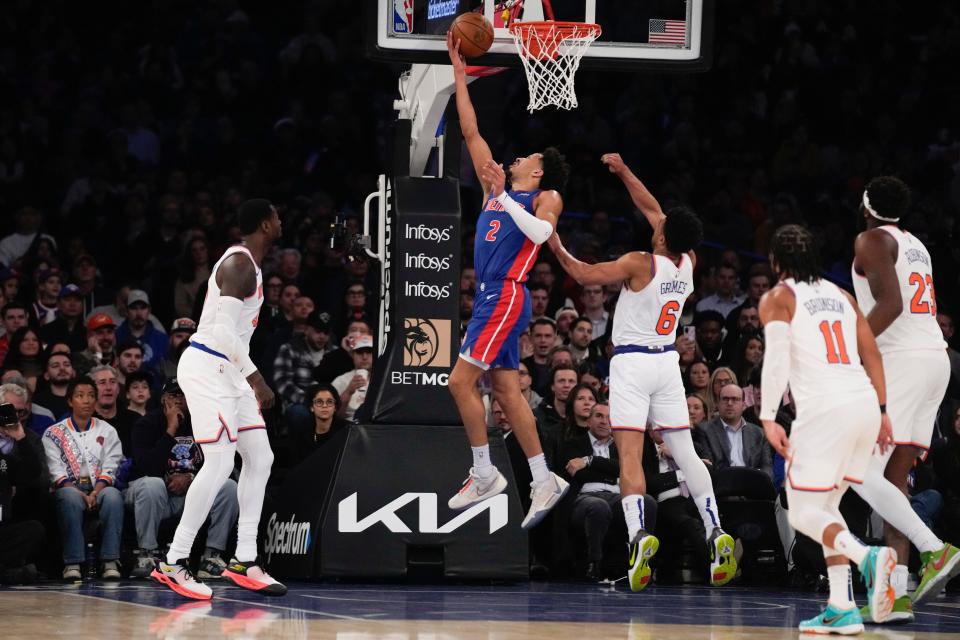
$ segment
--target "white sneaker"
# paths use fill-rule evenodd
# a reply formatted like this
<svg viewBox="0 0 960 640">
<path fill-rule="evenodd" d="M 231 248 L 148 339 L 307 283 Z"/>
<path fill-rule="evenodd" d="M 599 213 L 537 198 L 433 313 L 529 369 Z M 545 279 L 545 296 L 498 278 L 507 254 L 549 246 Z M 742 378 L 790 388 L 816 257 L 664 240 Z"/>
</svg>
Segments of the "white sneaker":
<svg viewBox="0 0 960 640">
<path fill-rule="evenodd" d="M 562 478 L 551 472 L 551 477 L 541 483 L 531 482 L 531 506 L 521 525 L 521 529 L 528 530 L 540 523 L 547 514 L 563 497 L 569 488 L 569 484 Z"/>
<path fill-rule="evenodd" d="M 498 471 L 488 479 L 482 479 L 471 466 L 468 476 L 458 493 L 451 497 L 448 503 L 449 508 L 455 510 L 461 510 L 501 493 L 505 490 L 508 485 L 506 478 Z"/>
<path fill-rule="evenodd" d="M 81 580 L 80 564 L 67 564 L 64 568 L 62 575 L 63 580 Z"/>
<path fill-rule="evenodd" d="M 119 580 L 122 576 L 120 570 L 118 561 L 113 560 L 103 562 L 102 578 L 105 580 Z"/>
<path fill-rule="evenodd" d="M 183 559 L 174 564 L 169 564 L 163 560 L 157 560 L 156 567 L 149 578 L 168 587 L 179 595 L 196 600 L 208 600 L 212 598 L 212 588 L 197 580 L 187 566 L 187 560 Z"/>
</svg>

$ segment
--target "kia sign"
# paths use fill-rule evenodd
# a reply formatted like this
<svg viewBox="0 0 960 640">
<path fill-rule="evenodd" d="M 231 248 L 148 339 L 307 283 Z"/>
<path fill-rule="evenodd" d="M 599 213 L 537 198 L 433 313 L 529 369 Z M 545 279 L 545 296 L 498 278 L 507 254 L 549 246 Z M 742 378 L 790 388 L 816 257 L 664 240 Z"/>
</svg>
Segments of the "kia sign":
<svg viewBox="0 0 960 640">
<path fill-rule="evenodd" d="M 496 495 L 463 511 L 442 526 L 438 527 L 438 496 L 434 493 L 406 493 L 362 519 L 357 519 L 357 492 L 340 501 L 338 513 L 338 530 L 342 533 L 359 533 L 378 523 L 382 523 L 392 533 L 409 533 L 413 531 L 395 512 L 415 500 L 419 505 L 416 531 L 420 533 L 437 533 L 442 534 L 454 532 L 462 525 L 485 512 L 489 512 L 489 533 L 492 534 L 507 525 L 509 503 L 507 494 Z M 445 507 L 444 511 L 451 511 Z"/>
</svg>

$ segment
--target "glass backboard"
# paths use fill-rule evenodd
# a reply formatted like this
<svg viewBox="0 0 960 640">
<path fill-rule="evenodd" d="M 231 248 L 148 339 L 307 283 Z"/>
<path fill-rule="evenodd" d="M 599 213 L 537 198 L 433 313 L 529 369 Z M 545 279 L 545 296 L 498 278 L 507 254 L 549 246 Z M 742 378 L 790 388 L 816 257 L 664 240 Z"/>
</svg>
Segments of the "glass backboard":
<svg viewBox="0 0 960 640">
<path fill-rule="evenodd" d="M 526 21 L 549 19 L 550 13 L 556 21 L 595 22 L 602 27 L 602 35 L 586 52 L 581 66 L 597 68 L 704 70 L 710 67 L 714 0 L 526 0 L 522 2 L 515 0 L 367 0 L 367 52 L 375 59 L 397 62 L 446 63 L 445 34 L 457 15 L 471 11 L 481 11 L 495 27 L 495 41 L 487 55 L 467 61 L 472 65 L 515 66 L 520 62 L 514 44 L 506 27 L 511 20 Z"/>
</svg>

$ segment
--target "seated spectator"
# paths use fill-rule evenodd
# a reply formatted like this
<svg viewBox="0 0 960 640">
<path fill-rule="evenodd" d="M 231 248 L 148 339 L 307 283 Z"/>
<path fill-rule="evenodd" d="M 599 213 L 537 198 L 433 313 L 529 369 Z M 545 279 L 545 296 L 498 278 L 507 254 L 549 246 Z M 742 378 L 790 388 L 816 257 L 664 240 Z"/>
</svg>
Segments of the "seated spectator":
<svg viewBox="0 0 960 640">
<path fill-rule="evenodd" d="M 48 476 L 43 449 L 39 436 L 24 428 L 22 415 L 28 413 L 19 388 L 12 389 L 3 384 L 0 388 L 0 584 L 19 584 L 32 582 L 36 575 L 36 568 L 26 563 L 43 543 L 45 534 L 44 526 L 39 522 L 21 517 L 15 509 L 15 498 L 40 485 L 49 486 Z"/>
<path fill-rule="evenodd" d="M 10 341 L 13 335 L 18 329 L 28 326 L 29 318 L 27 306 L 8 297 L 8 301 L 0 311 L 4 332 L 0 339 L 0 365 L 7 367 L 5 359 L 10 347 Z"/>
<path fill-rule="evenodd" d="M 706 404 L 707 416 L 711 415 L 713 411 L 712 394 L 710 391 L 710 371 L 708 365 L 703 361 L 699 361 L 692 364 L 688 369 L 685 379 L 685 386 L 687 393 L 692 393 L 696 394 L 702 398 Z"/>
<path fill-rule="evenodd" d="M 748 300 L 732 312 L 726 322 L 726 334 L 723 344 L 723 352 L 726 358 L 731 358 L 737 352 L 736 347 L 742 335 L 748 333 L 760 333 L 761 329 L 760 325 L 758 304 Z"/>
<path fill-rule="evenodd" d="M 116 430 L 108 423 L 93 416 L 97 401 L 97 387 L 91 379 L 83 376 L 71 382 L 67 393 L 70 416 L 53 425 L 44 433 L 43 442 L 52 485 L 55 491 L 57 515 L 60 531 L 64 561 L 63 580 L 80 580 L 80 564 L 85 558 L 83 522 L 85 511 L 96 511 L 101 526 L 101 543 L 99 555 L 103 579 L 117 579 L 121 577 L 118 563 L 123 515 L 123 498 L 114 485 L 116 472 L 123 457 L 122 448 Z"/>
<path fill-rule="evenodd" d="M 314 380 L 320 383 L 329 382 L 346 372 L 353 369 L 353 346 L 361 336 L 372 336 L 371 326 L 366 321 L 353 321 L 348 326 L 348 331 L 340 343 L 339 347 L 323 357 L 319 365 L 314 371 Z"/>
<path fill-rule="evenodd" d="M 337 415 L 340 403 L 340 397 L 335 387 L 329 384 L 321 384 L 308 389 L 304 399 L 308 402 L 313 422 L 311 429 L 297 429 L 290 427 L 288 434 L 290 451 L 293 465 L 298 464 L 326 443 L 336 433 L 347 427 L 346 421 Z"/>
<path fill-rule="evenodd" d="M 529 405 L 531 410 L 535 410 L 543 401 L 543 398 L 533 390 L 531 384 L 532 380 L 528 367 L 522 362 L 520 362 L 518 368 L 519 382 L 522 395 Z"/>
<path fill-rule="evenodd" d="M 290 341 L 281 346 L 274 362 L 274 382 L 289 424 L 291 420 L 299 420 L 309 422 L 309 415 L 306 406 L 306 392 L 315 384 L 313 372 L 327 354 L 334 350 L 335 346 L 330 343 L 330 327 L 326 315 L 314 311 L 307 317 L 304 332 L 295 334 Z"/>
<path fill-rule="evenodd" d="M 360 282 L 355 282 L 347 286 L 343 299 L 343 313 L 333 325 L 334 331 L 339 334 L 344 334 L 349 324 L 355 321 L 365 321 L 370 327 L 374 326 L 373 319 L 367 311 L 367 298 L 365 286 Z"/>
<path fill-rule="evenodd" d="M 561 365 L 575 368 L 576 364 L 569 348 L 559 344 L 551 349 L 548 360 L 551 370 L 556 367 Z"/>
<path fill-rule="evenodd" d="M 531 321 L 544 317 L 548 317 L 547 314 L 549 299 L 549 294 L 547 286 L 538 282 L 531 282 L 526 289 L 528 289 L 531 303 Z"/>
<path fill-rule="evenodd" d="M 85 252 L 81 252 L 75 256 L 73 260 L 71 281 L 78 286 L 83 296 L 85 315 L 89 316 L 92 309 L 98 306 L 106 305 L 115 298 L 107 289 L 98 282 L 98 273 L 96 261 L 93 256 Z"/>
<path fill-rule="evenodd" d="M 151 374 L 145 371 L 137 371 L 128 376 L 126 382 L 126 401 L 127 409 L 142 416 L 146 415 L 148 408 L 148 404 L 153 396 L 151 391 L 153 380 Z"/>
<path fill-rule="evenodd" d="M 686 397 L 689 418 L 691 428 L 696 433 L 699 426 L 707 420 L 707 415 L 706 404 L 703 398 L 699 395 L 695 393 L 689 393 Z"/>
<path fill-rule="evenodd" d="M 593 324 L 590 318 L 584 316 L 580 316 L 570 324 L 570 333 L 568 347 L 573 358 L 574 364 L 579 364 L 584 361 L 592 359 L 597 354 L 592 354 L 590 348 L 593 339 L 592 334 Z"/>
<path fill-rule="evenodd" d="M 711 419 L 720 408 L 720 392 L 723 387 L 730 384 L 737 384 L 738 381 L 733 370 L 727 367 L 719 367 L 711 373 L 709 392 L 707 397 L 709 410 Z"/>
<path fill-rule="evenodd" d="M 698 430 L 707 449 L 714 471 L 720 471 L 732 467 L 745 467 L 763 471 L 773 482 L 772 451 L 767 441 L 762 428 L 743 419 L 744 404 L 743 399 L 743 391 L 737 384 L 733 383 L 721 387 L 718 415 L 700 426 Z"/>
<path fill-rule="evenodd" d="M 764 345 L 762 334 L 755 332 L 748 332 L 743 334 L 735 349 L 731 364 L 731 368 L 739 381 L 748 381 L 753 370 L 761 364 L 763 359 Z"/>
<path fill-rule="evenodd" d="M 945 439 L 939 441 L 932 447 L 930 455 L 934 470 L 938 488 L 943 500 L 941 521 L 946 540 L 955 545 L 960 545 L 960 406 L 951 411 L 951 429 L 947 431 Z"/>
<path fill-rule="evenodd" d="M 129 294 L 133 287 L 127 284 L 120 286 L 115 296 L 112 304 L 106 304 L 87 310 L 85 318 L 89 321 L 94 315 L 105 314 L 110 318 L 116 327 L 127 318 L 127 302 Z M 150 323 L 158 330 L 163 330 L 163 324 L 152 312 L 149 316 Z"/>
<path fill-rule="evenodd" d="M 532 387 L 540 396 L 545 396 L 550 385 L 550 367 L 549 363 L 550 353 L 557 343 L 557 333 L 555 323 L 547 318 L 541 318 L 531 323 L 531 339 L 533 347 L 533 355 L 522 361 L 525 363 L 531 375 L 532 381 Z"/>
<path fill-rule="evenodd" d="M 566 403 L 570 393 L 578 382 L 576 370 L 571 366 L 561 366 L 551 372 L 550 397 L 543 402 L 534 412 L 535 417 L 544 453 L 551 469 L 555 469 L 553 462 L 553 455 L 556 451 L 562 439 L 566 414 Z"/>
<path fill-rule="evenodd" d="M 340 395 L 340 406 L 338 410 L 338 415 L 348 421 L 352 421 L 357 409 L 362 405 L 366 397 L 369 382 L 370 372 L 373 366 L 373 340 L 371 336 L 361 335 L 356 340 L 353 347 L 352 354 L 354 369 L 343 374 L 334 379 L 332 383 Z"/>
<path fill-rule="evenodd" d="M 168 337 L 162 329 L 157 329 L 149 320 L 151 305 L 147 293 L 138 289 L 130 290 L 127 301 L 127 316 L 125 320 L 116 330 L 116 341 L 121 344 L 132 338 L 141 344 L 143 348 L 143 361 L 146 368 L 151 369 L 157 366 L 165 354 L 168 343 Z"/>
<path fill-rule="evenodd" d="M 10 348 L 4 363 L 4 369 L 9 370 L 18 370 L 26 380 L 29 389 L 31 393 L 36 389 L 37 379 L 43 375 L 42 346 L 38 333 L 30 327 L 21 327 L 15 331 L 10 340 Z"/>
<path fill-rule="evenodd" d="M 573 438 L 588 428 L 588 422 L 590 418 L 592 406 L 597 403 L 599 399 L 594 389 L 581 381 L 571 390 L 567 397 L 565 410 L 564 427 L 562 439 Z"/>
<path fill-rule="evenodd" d="M 196 300 L 198 291 L 209 277 L 212 264 L 209 253 L 209 246 L 206 239 L 202 235 L 196 234 L 184 245 L 178 260 L 178 267 L 179 275 L 174 288 L 174 311 L 179 316 L 190 316 Z"/>
<path fill-rule="evenodd" d="M 62 343 L 69 345 L 71 351 L 81 351 L 86 348 L 87 340 L 87 330 L 83 321 L 83 303 L 80 291 L 76 285 L 68 284 L 60 290 L 57 306 L 58 311 L 55 319 L 40 328 L 39 332 L 41 338 L 45 344 Z"/>
<path fill-rule="evenodd" d="M 619 482 L 619 459 L 609 422 L 609 408 L 606 403 L 593 403 L 585 427 L 564 440 L 559 460 L 565 464 L 563 473 L 570 481 L 576 496 L 569 524 L 586 539 L 586 578 L 593 580 L 600 580 L 603 557 L 604 542 L 614 517 L 623 518 Z M 656 510 L 647 507 L 648 524 L 653 528 Z"/>
<path fill-rule="evenodd" d="M 197 323 L 190 318 L 183 317 L 176 320 L 172 324 L 167 348 L 163 358 L 156 369 L 161 378 L 161 382 L 177 377 L 177 367 L 182 353 L 189 345 L 189 338 L 197 330 Z"/>
<path fill-rule="evenodd" d="M 762 296 L 771 288 L 775 281 L 775 277 L 769 265 L 765 262 L 752 264 L 748 272 L 747 288 L 745 292 L 745 301 L 738 307 L 734 309 L 728 314 L 726 327 L 728 332 L 736 330 L 738 325 L 744 325 L 742 311 L 747 308 L 756 309 Z M 754 312 L 746 315 L 755 315 L 755 320 L 748 320 L 755 330 L 759 328 L 759 316 Z"/>
<path fill-rule="evenodd" d="M 570 332 L 573 321 L 580 317 L 576 309 L 571 306 L 569 307 L 564 307 L 558 310 L 555 315 L 555 322 L 558 338 L 564 343 L 568 343 L 570 336 Z"/>
<path fill-rule="evenodd" d="M 706 310 L 696 314 L 694 318 L 694 324 L 696 328 L 696 340 L 704 359 L 712 370 L 724 357 L 723 343 L 724 335 L 724 316 L 715 310 Z"/>
<path fill-rule="evenodd" d="M 51 410 L 30 401 L 32 397 L 26 379 L 15 370 L 9 370 L 2 375 L 2 384 L 14 385 L 21 390 L 23 401 L 26 405 L 26 412 L 22 417 L 25 427 L 41 436 L 46 429 L 57 421 Z"/>
<path fill-rule="evenodd" d="M 57 316 L 59 296 L 63 287 L 62 276 L 59 269 L 49 268 L 37 273 L 35 298 L 32 304 L 31 313 L 35 326 L 41 327 L 54 321 Z"/>
<path fill-rule="evenodd" d="M 714 280 L 715 288 L 714 293 L 701 299 L 695 307 L 698 314 L 707 311 L 713 311 L 718 313 L 725 319 L 732 310 L 743 303 L 746 297 L 738 292 L 738 279 L 737 272 L 734 266 L 729 264 L 722 264 L 716 271 Z"/>
<path fill-rule="evenodd" d="M 133 428 L 132 443 L 134 465 L 128 488 L 124 492 L 124 502 L 135 514 L 138 550 L 136 566 L 131 573 L 132 578 L 144 578 L 150 576 L 159 547 L 157 537 L 161 520 L 182 515 L 187 490 L 203 463 L 203 455 L 193 436 L 191 417 L 183 392 L 174 378 L 164 385 L 159 407 L 138 420 Z M 236 525 L 239 512 L 236 481 L 228 478 L 216 495 L 210 512 L 206 546 L 197 575 L 201 579 L 219 579 L 226 564 L 221 556 L 227 548 L 230 532 Z"/>
<path fill-rule="evenodd" d="M 587 361 L 579 364 L 577 368 L 579 382 L 590 386 L 594 391 L 599 399 L 606 397 L 606 390 L 597 368 L 592 362 Z"/>
<path fill-rule="evenodd" d="M 59 351 L 52 351 L 47 357 L 42 382 L 38 383 L 39 390 L 33 396 L 34 402 L 49 409 L 58 421 L 62 419 L 69 410 L 66 399 L 69 382 L 74 379 L 75 375 L 69 352 Z"/>
<path fill-rule="evenodd" d="M 102 365 L 92 369 L 88 376 L 97 387 L 97 397 L 94 416 L 99 419 L 109 423 L 115 429 L 121 442 L 123 454 L 128 458 L 132 457 L 131 440 L 131 434 L 134 424 L 142 417 L 138 414 L 123 407 L 118 402 L 121 388 L 116 369 L 107 365 Z"/>
<path fill-rule="evenodd" d="M 87 321 L 87 348 L 83 351 L 74 354 L 73 367 L 78 376 L 87 375 L 94 367 L 102 365 L 112 365 L 115 358 L 114 352 L 117 342 L 115 332 L 116 326 L 111 317 L 105 314 L 96 314 L 89 317 Z"/>
<path fill-rule="evenodd" d="M 144 360 L 144 350 L 142 345 L 134 339 L 129 339 L 119 344 L 116 350 L 117 357 L 116 362 L 116 368 L 118 375 L 118 382 L 122 385 L 126 384 L 128 376 L 143 370 Z"/>
<path fill-rule="evenodd" d="M 610 320 L 610 314 L 605 307 L 605 295 L 603 285 L 585 285 L 581 291 L 580 300 L 583 310 L 582 315 L 587 317 L 591 320 L 592 326 L 592 339 L 597 339 L 602 337 L 607 331 L 607 325 Z"/>
</svg>

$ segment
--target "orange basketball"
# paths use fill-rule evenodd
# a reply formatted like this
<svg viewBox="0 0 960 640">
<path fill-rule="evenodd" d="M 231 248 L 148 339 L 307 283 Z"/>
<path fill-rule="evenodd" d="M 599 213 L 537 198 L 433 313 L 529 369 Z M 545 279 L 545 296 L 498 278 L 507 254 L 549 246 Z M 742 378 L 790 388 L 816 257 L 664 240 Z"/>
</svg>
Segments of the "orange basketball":
<svg viewBox="0 0 960 640">
<path fill-rule="evenodd" d="M 480 13 L 471 12 L 459 15 L 451 25 L 454 41 L 460 40 L 460 53 L 467 58 L 477 57 L 488 51 L 494 40 L 494 29 L 490 22 Z"/>
</svg>

